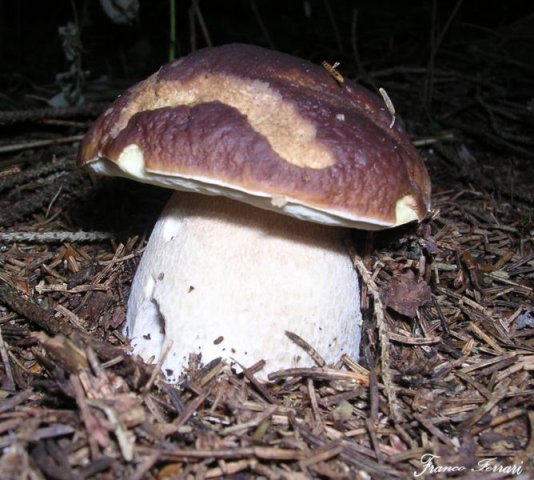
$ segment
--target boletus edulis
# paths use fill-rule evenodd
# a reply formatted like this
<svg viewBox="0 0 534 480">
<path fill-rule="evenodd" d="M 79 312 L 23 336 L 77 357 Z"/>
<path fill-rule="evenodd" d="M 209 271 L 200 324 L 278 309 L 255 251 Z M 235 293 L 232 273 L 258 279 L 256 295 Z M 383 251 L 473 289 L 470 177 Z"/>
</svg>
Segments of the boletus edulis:
<svg viewBox="0 0 534 480">
<path fill-rule="evenodd" d="M 310 344 L 331 364 L 345 353 L 358 358 L 361 322 L 358 276 L 347 253 L 345 241 L 350 228 L 379 230 L 422 219 L 429 210 L 430 180 L 425 167 L 398 118 L 395 123 L 383 100 L 353 82 L 337 78 L 322 67 L 289 55 L 250 45 L 235 44 L 201 50 L 162 67 L 158 72 L 126 91 L 93 125 L 82 142 L 78 163 L 102 174 L 124 176 L 138 181 L 176 190 L 158 220 L 142 258 L 131 289 L 125 331 L 132 340 L 133 351 L 156 362 L 164 350 L 168 353 L 162 366 L 169 379 L 174 379 L 186 369 L 190 354 L 200 354 L 204 363 L 221 356 L 248 366 L 262 359 L 266 362 L 259 378 L 276 369 L 314 364 L 307 354 L 284 334 L 291 330 Z"/>
</svg>

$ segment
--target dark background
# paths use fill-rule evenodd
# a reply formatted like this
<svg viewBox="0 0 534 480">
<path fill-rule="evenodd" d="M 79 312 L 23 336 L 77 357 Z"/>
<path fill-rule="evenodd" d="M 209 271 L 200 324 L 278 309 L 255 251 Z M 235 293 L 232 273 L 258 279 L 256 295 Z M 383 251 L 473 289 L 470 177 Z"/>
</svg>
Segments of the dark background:
<svg viewBox="0 0 534 480">
<path fill-rule="evenodd" d="M 325 60 L 340 62 L 343 73 L 352 77 L 363 76 L 361 69 L 372 71 L 395 66 L 427 66 L 431 49 L 430 39 L 432 28 L 438 33 L 445 27 L 448 18 L 456 5 L 456 1 L 314 0 L 222 0 L 212 1 L 202 0 L 198 3 L 213 45 L 235 42 L 247 42 L 274 48 L 319 62 Z M 69 69 L 58 31 L 59 27 L 77 19 L 81 34 L 82 68 L 88 72 L 85 82 L 90 83 L 104 75 L 109 79 L 122 79 L 130 83 L 145 76 L 167 61 L 169 52 L 169 3 L 163 0 L 155 1 L 141 0 L 139 13 L 131 25 L 117 25 L 106 16 L 98 1 L 65 1 L 0 0 L 0 88 L 13 99 L 31 84 L 54 84 L 57 74 Z M 532 2 L 526 0 L 504 1 L 465 0 L 461 4 L 437 53 L 436 65 L 446 64 L 470 75 L 482 74 L 492 76 L 489 66 L 496 67 L 495 55 L 510 67 L 513 61 L 533 66 L 534 44 L 534 22 Z M 192 2 L 176 0 L 176 56 L 190 53 L 193 36 L 196 49 L 208 44 L 199 24 L 195 22 L 196 33 L 192 35 L 189 11 Z M 360 71 L 354 58 L 354 39 L 360 56 Z M 358 14 L 356 23 L 353 16 L 357 9 Z"/>
</svg>

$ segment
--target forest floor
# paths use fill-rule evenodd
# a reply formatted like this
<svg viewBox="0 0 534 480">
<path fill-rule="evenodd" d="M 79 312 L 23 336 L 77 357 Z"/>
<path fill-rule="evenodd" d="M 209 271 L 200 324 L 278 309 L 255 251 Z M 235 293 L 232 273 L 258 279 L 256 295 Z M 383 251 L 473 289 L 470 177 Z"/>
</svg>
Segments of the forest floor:
<svg viewBox="0 0 534 480">
<path fill-rule="evenodd" d="M 169 385 L 157 368 L 128 353 L 129 347 L 122 331 L 130 285 L 151 229 L 169 193 L 119 179 L 94 179 L 75 167 L 78 142 L 103 105 L 96 103 L 64 110 L 15 108 L 0 113 L 0 124 L 7 133 L 0 145 L 0 478 L 106 479 L 243 478 L 332 479 L 411 478 L 423 473 L 430 478 L 527 478 L 534 469 L 534 203 L 532 150 L 533 90 L 510 93 L 503 82 L 459 75 L 452 70 L 436 69 L 432 74 L 434 112 L 440 121 L 429 135 L 420 133 L 425 114 L 410 107 L 422 101 L 410 86 L 430 81 L 427 69 L 389 69 L 365 75 L 395 93 L 397 112 L 412 112 L 404 117 L 432 178 L 432 212 L 423 222 L 372 235 L 355 232 L 350 253 L 363 282 L 364 339 L 359 363 L 345 356 L 329 367 L 278 372 L 268 384 L 257 381 L 251 364 L 245 370 L 220 360 L 192 368 L 184 382 Z"/>
</svg>

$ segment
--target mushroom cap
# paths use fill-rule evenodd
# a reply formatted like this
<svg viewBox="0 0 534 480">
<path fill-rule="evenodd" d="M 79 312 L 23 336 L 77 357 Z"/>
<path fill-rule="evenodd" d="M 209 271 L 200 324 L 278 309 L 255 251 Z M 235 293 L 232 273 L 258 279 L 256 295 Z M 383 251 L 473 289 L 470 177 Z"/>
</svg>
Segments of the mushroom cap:
<svg viewBox="0 0 534 480">
<path fill-rule="evenodd" d="M 314 222 L 374 230 L 396 226 L 414 220 L 421 220 L 430 208 L 430 180 L 425 167 L 398 118 L 391 126 L 392 117 L 382 100 L 364 88 L 347 80 L 340 83 L 322 67 L 293 56 L 250 45 L 232 44 L 198 51 L 162 67 L 158 72 L 127 90 L 94 124 L 83 139 L 78 159 L 80 165 L 87 164 L 99 173 L 122 176 L 169 188 L 224 196 Z"/>
</svg>

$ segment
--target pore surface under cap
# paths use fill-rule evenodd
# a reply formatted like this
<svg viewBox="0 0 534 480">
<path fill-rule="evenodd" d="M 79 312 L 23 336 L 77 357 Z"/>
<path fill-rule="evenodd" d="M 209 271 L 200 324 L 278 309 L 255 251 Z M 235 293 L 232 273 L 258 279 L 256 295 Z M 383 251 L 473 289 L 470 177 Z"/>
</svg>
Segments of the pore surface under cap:
<svg viewBox="0 0 534 480">
<path fill-rule="evenodd" d="M 96 169 L 174 188 L 223 195 L 316 221 L 329 217 L 328 223 L 374 228 L 387 227 L 422 218 L 429 208 L 430 183 L 424 166 L 398 119 L 390 129 L 391 117 L 382 101 L 363 88 L 346 80 L 341 86 L 321 67 L 291 56 L 257 47 L 244 45 L 228 45 L 200 51 L 163 67 L 155 74 L 130 89 L 99 118 L 84 139 L 79 159 L 80 163 L 114 162 L 119 168 L 94 165 Z"/>
</svg>

